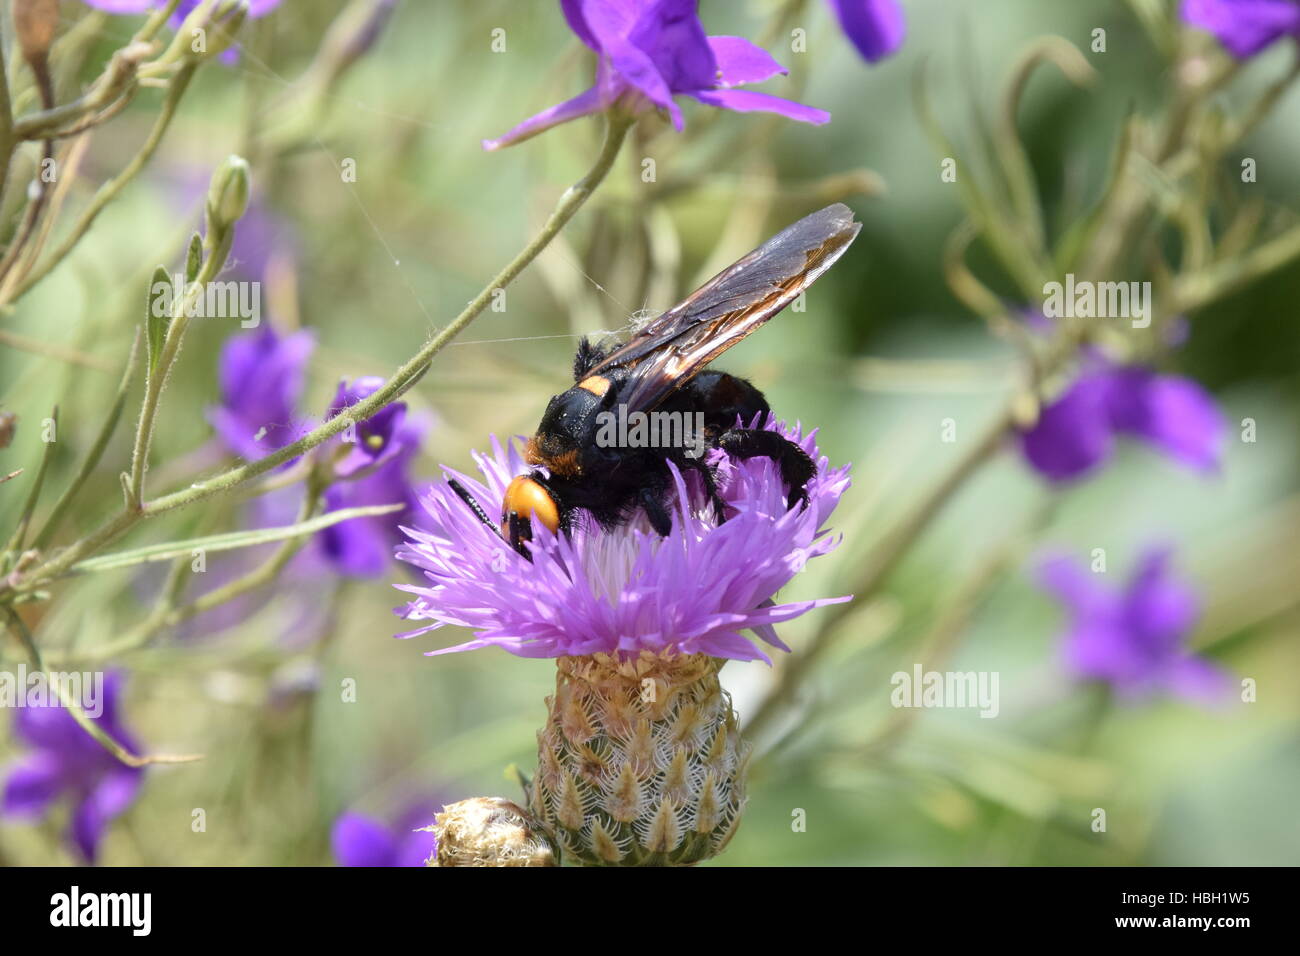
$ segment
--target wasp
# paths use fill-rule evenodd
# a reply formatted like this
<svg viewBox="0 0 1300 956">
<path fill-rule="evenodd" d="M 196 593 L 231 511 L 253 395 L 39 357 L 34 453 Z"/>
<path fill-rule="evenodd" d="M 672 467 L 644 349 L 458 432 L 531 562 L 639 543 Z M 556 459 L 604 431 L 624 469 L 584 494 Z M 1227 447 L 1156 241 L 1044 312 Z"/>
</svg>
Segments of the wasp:
<svg viewBox="0 0 1300 956">
<path fill-rule="evenodd" d="M 846 205 L 836 203 L 799 220 L 708 281 L 678 305 L 649 322 L 623 344 L 581 340 L 573 364 L 574 386 L 550 400 L 535 435 L 526 443 L 524 457 L 534 470 L 514 478 L 505 491 L 499 525 L 458 481 L 448 480 L 454 491 L 479 518 L 526 558 L 534 520 L 553 531 L 569 533 L 579 510 L 588 513 L 604 531 L 620 526 L 641 510 L 660 537 L 671 532 L 671 516 L 664 502 L 672 485 L 671 461 L 682 473 L 697 472 L 719 523 L 727 517 L 703 449 L 719 448 L 733 458 L 769 457 L 776 462 L 788 491 L 788 508 L 807 504 L 806 484 L 816 469 L 805 451 L 775 431 L 741 426 L 771 412 L 763 393 L 747 380 L 706 366 L 787 307 L 844 253 L 861 228 Z M 611 421 L 650 415 L 662 421 L 694 423 L 695 428 L 677 430 L 682 440 L 666 444 L 608 440 Z"/>
</svg>

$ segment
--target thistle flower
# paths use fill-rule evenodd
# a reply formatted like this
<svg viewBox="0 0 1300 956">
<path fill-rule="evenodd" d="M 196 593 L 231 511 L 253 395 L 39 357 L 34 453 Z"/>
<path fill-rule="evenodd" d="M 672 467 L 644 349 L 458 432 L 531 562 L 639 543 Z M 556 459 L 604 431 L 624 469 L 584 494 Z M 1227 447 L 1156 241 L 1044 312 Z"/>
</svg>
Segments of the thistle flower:
<svg viewBox="0 0 1300 956">
<path fill-rule="evenodd" d="M 1021 434 L 1021 448 L 1030 465 L 1054 483 L 1078 478 L 1100 466 L 1111 455 L 1117 435 L 1138 437 L 1176 461 L 1194 470 L 1211 471 L 1218 465 L 1227 426 L 1212 397 L 1194 381 L 1179 376 L 1163 375 L 1143 367 L 1114 365 L 1099 361 L 1081 375 L 1059 398 L 1044 407 L 1036 424 Z"/>
<path fill-rule="evenodd" d="M 814 434 L 770 420 L 764 425 L 800 445 L 818 465 L 808 485 L 809 506 L 790 510 L 778 468 L 766 457 L 734 461 L 719 450 L 710 451 L 709 463 L 716 468 L 719 494 L 728 507 L 728 521 L 718 525 L 693 476 L 675 476 L 678 491 L 673 531 L 661 540 L 641 516 L 609 534 L 581 522 L 570 538 L 535 527 L 531 563 L 480 522 L 446 483 L 435 483 L 421 501 L 431 529 L 405 528 L 409 541 L 397 556 L 423 569 L 429 584 L 396 586 L 416 596 L 397 613 L 406 619 L 435 621 L 399 636 L 412 637 L 450 624 L 476 630 L 473 641 L 427 653 L 435 655 L 496 645 L 520 657 L 650 653 L 702 654 L 725 659 L 771 661 L 753 641 L 739 632 L 749 630 L 770 645 L 789 651 L 771 627 L 824 605 L 846 601 L 848 597 L 775 604 L 769 601 L 811 558 L 828 553 L 839 543 L 822 529 L 849 483 L 847 466 L 832 470 L 817 449 Z M 529 470 L 515 446 L 505 451 L 493 437 L 491 455 L 474 454 L 485 482 L 445 469 L 482 502 L 500 503 L 510 479 Z"/>
<path fill-rule="evenodd" d="M 1181 17 L 1187 23 L 1212 33 L 1231 55 L 1239 59 L 1250 58 L 1284 37 L 1300 38 L 1300 4 L 1292 0 L 1182 0 Z"/>
<path fill-rule="evenodd" d="M 739 112 L 772 112 L 794 120 L 821 125 L 831 118 L 826 112 L 763 93 L 737 88 L 788 72 L 765 51 L 741 37 L 706 36 L 696 11 L 696 0 L 560 0 L 569 27 L 598 57 L 595 86 L 578 96 L 529 118 L 498 139 L 482 141 L 486 151 L 513 145 L 564 122 L 605 111 L 615 104 L 635 113 L 654 108 L 666 110 L 676 131 L 684 129 L 684 118 L 674 98 L 683 94 L 708 105 Z"/>
<path fill-rule="evenodd" d="M 1228 687 L 1224 671 L 1187 651 L 1186 642 L 1198 616 L 1198 603 L 1194 590 L 1171 574 L 1171 552 L 1165 548 L 1152 548 L 1142 556 L 1127 586 L 1119 593 L 1101 583 L 1098 576 L 1064 555 L 1043 560 L 1038 571 L 1039 583 L 1066 607 L 1072 622 L 1062 641 L 1066 666 L 1079 679 L 1104 681 L 1122 697 L 1133 698 L 1164 691 L 1204 701 L 1219 699 Z"/>
<path fill-rule="evenodd" d="M 11 766 L 5 782 L 2 807 L 3 815 L 18 819 L 40 819 L 63 796 L 73 804 L 68 836 L 70 844 L 85 862 L 95 862 L 100 841 L 109 823 L 127 809 L 138 793 L 143 770 L 124 765 L 90 736 L 63 706 L 54 701 L 48 705 L 17 708 L 13 720 L 13 736 L 34 749 Z M 131 752 L 138 748 L 122 722 L 119 701 L 123 677 L 112 671 L 104 675 L 100 716 L 92 718 L 113 740 Z"/>
<path fill-rule="evenodd" d="M 347 812 L 339 817 L 331 830 L 331 845 L 334 856 L 340 865 L 350 867 L 421 867 L 436 850 L 436 838 L 425 829 L 432 817 L 432 806 L 426 801 L 411 805 L 397 816 L 391 825 L 355 812 Z"/>
<path fill-rule="evenodd" d="M 830 5 L 844 33 L 865 60 L 874 63 L 892 54 L 901 46 L 906 34 L 906 27 L 902 9 L 896 0 L 829 0 Z"/>
<path fill-rule="evenodd" d="M 811 558 L 827 553 L 839 543 L 823 527 L 849 483 L 846 467 L 831 469 L 816 447 L 814 434 L 770 420 L 765 425 L 800 445 L 817 464 L 805 507 L 787 509 L 787 489 L 770 459 L 733 460 L 717 449 L 709 455 L 729 519 L 719 526 L 695 476 L 675 475 L 674 528 L 661 540 L 641 516 L 609 533 L 581 520 L 568 537 L 536 527 L 529 562 L 483 525 L 445 483 L 434 485 L 422 500 L 430 530 L 407 528 L 410 541 L 397 555 L 425 571 L 426 584 L 397 586 L 415 596 L 398 615 L 429 623 L 401 636 L 410 637 L 450 624 L 475 629 L 473 640 L 429 655 L 496 646 L 523 657 L 557 657 L 557 687 L 539 743 L 539 769 L 530 792 L 530 807 L 571 858 L 590 864 L 684 864 L 706 859 L 723 849 L 738 823 L 745 798 L 745 769 L 749 750 L 717 674 L 727 660 L 769 659 L 743 631 L 786 651 L 772 626 L 846 597 L 776 604 L 774 596 Z M 505 450 L 493 438 L 491 455 L 475 455 L 484 482 L 449 471 L 481 502 L 500 502 L 511 478 L 528 470 L 516 448 Z"/>
</svg>

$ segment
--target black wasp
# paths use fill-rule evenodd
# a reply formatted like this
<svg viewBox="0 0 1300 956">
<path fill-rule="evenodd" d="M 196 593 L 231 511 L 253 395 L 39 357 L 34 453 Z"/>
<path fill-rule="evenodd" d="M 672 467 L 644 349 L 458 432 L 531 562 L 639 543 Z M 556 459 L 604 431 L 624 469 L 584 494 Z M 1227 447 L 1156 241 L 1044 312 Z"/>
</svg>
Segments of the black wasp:
<svg viewBox="0 0 1300 956">
<path fill-rule="evenodd" d="M 594 344 L 584 337 L 574 358 L 574 387 L 551 399 L 535 435 L 527 444 L 524 457 L 531 465 L 544 467 L 514 478 L 505 493 L 499 527 L 462 485 L 452 479 L 449 484 L 474 512 L 526 558 L 532 519 L 553 530 L 569 531 L 576 510 L 585 510 L 606 530 L 619 526 L 642 508 L 655 532 L 667 536 L 672 522 L 664 501 L 672 482 L 667 463 L 699 474 L 720 523 L 727 518 L 712 475 L 698 444 L 672 447 L 618 447 L 596 439 L 611 414 L 674 412 L 703 424 L 702 445 L 720 448 L 734 458 L 769 457 L 777 462 L 789 491 L 789 508 L 806 500 L 806 484 L 816 468 L 802 449 L 774 431 L 734 427 L 770 410 L 764 395 L 746 380 L 705 366 L 786 307 L 840 257 L 861 229 L 848 206 L 836 203 L 801 219 L 707 282 L 681 304 L 655 318 L 623 345 Z"/>
</svg>

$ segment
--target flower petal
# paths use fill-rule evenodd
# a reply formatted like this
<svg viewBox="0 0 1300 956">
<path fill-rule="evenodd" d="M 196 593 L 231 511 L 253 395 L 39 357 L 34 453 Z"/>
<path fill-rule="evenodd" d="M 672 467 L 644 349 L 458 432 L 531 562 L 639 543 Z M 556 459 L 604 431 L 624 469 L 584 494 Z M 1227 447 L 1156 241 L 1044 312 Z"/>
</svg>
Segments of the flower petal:
<svg viewBox="0 0 1300 956">
<path fill-rule="evenodd" d="M 1114 372 L 1114 386 L 1108 396 L 1110 418 L 1115 428 L 1146 440 L 1180 463 L 1199 470 L 1212 470 L 1217 467 L 1226 433 L 1226 423 L 1213 398 L 1197 382 L 1181 377 L 1155 374 L 1145 369 L 1128 368 Z"/>
<path fill-rule="evenodd" d="M 767 94 L 755 91 L 738 89 L 709 90 L 689 94 L 696 99 L 708 105 L 736 112 L 744 113 L 757 111 L 775 113 L 796 121 L 819 125 L 829 122 L 831 117 L 828 112 Z"/>
<path fill-rule="evenodd" d="M 541 112 L 519 124 L 501 137 L 495 139 L 482 141 L 482 148 L 486 151 L 492 151 L 508 146 L 515 145 L 555 126 L 574 119 L 600 112 L 605 108 L 599 90 L 594 87 L 571 99 Z"/>
<path fill-rule="evenodd" d="M 38 818 L 44 814 L 53 800 L 58 796 L 63 786 L 63 764 L 56 755 L 47 751 L 37 751 L 27 756 L 13 765 L 6 780 L 0 811 L 6 816 L 28 819 Z"/>
<path fill-rule="evenodd" d="M 896 0 L 829 0 L 844 33 L 868 62 L 875 62 L 895 52 L 905 40 L 906 28 L 903 12 Z"/>
<path fill-rule="evenodd" d="M 728 87 L 748 83 L 762 82 L 778 74 L 787 74 L 788 70 L 781 65 L 765 50 L 744 38 L 735 36 L 709 36 L 708 42 L 715 58 L 721 84 Z"/>
<path fill-rule="evenodd" d="M 1300 6 L 1291 0 L 1184 0 L 1181 10 L 1182 19 L 1188 23 L 1212 33 L 1232 55 L 1240 59 L 1252 57 L 1284 36 L 1300 33 Z"/>
<path fill-rule="evenodd" d="M 1021 434 L 1021 447 L 1029 463 L 1049 480 L 1064 481 L 1079 477 L 1097 466 L 1110 456 L 1113 445 L 1112 431 L 1107 405 L 1111 384 L 1109 371 L 1085 374 L 1057 400 L 1043 408 L 1036 425 Z"/>
<path fill-rule="evenodd" d="M 348 812 L 336 821 L 331 834 L 331 845 L 335 857 L 341 865 L 352 867 L 386 867 L 395 865 L 396 845 L 387 827 L 376 821 L 359 814 Z"/>
</svg>

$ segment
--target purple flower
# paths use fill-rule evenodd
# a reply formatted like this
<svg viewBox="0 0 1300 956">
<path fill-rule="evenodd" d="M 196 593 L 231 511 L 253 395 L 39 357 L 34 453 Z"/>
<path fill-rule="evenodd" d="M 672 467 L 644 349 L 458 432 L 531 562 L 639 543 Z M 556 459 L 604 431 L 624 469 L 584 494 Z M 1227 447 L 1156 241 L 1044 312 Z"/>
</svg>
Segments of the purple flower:
<svg viewBox="0 0 1300 956">
<path fill-rule="evenodd" d="M 1065 481 L 1079 477 L 1103 463 L 1112 452 L 1116 435 L 1129 435 L 1144 440 L 1178 462 L 1196 470 L 1207 471 L 1217 468 L 1227 426 L 1212 397 L 1195 382 L 1178 376 L 1158 374 L 1149 369 L 1100 363 L 1088 370 L 1054 402 L 1044 407 L 1036 424 L 1021 435 L 1022 450 L 1031 465 L 1051 481 Z"/>
<path fill-rule="evenodd" d="M 401 525 L 410 520 L 419 499 L 408 474 L 427 426 L 408 418 L 406 404 L 391 403 L 354 427 L 355 441 L 349 444 L 338 437 L 325 446 L 326 454 L 335 454 L 334 472 L 341 480 L 325 491 L 325 512 L 368 505 L 403 503 L 408 507 L 395 514 L 349 520 L 323 530 L 318 537 L 320 553 L 336 572 L 355 577 L 373 577 L 383 574 L 389 566 L 395 546 L 401 542 Z M 331 418 L 372 394 L 385 384 L 382 377 L 360 377 L 350 384 L 343 380 L 327 414 Z"/>
<path fill-rule="evenodd" d="M 1244 59 L 1254 56 L 1284 36 L 1300 37 L 1300 5 L 1294 0 L 1183 0 L 1181 12 L 1183 21 L 1212 33 L 1235 58 Z"/>
<path fill-rule="evenodd" d="M 425 571 L 426 584 L 396 586 L 416 596 L 396 612 L 404 619 L 433 622 L 401 636 L 408 637 L 450 624 L 476 630 L 474 640 L 429 655 L 496 645 L 523 658 L 673 650 L 741 660 L 769 659 L 742 631 L 748 630 L 775 647 L 788 651 L 772 627 L 822 605 L 847 601 L 848 597 L 777 604 L 771 599 L 811 558 L 830 552 L 839 542 L 822 528 L 849 483 L 847 466 L 832 470 L 815 445 L 815 434 L 768 421 L 765 426 L 797 442 L 817 463 L 806 508 L 787 509 L 787 491 L 773 462 L 762 457 L 733 461 L 722 451 L 711 452 L 720 495 L 729 508 L 729 520 L 718 526 L 695 475 L 674 474 L 676 494 L 672 532 L 661 540 L 642 515 L 609 533 L 581 519 L 569 537 L 534 528 L 531 563 L 477 519 L 446 483 L 436 483 L 422 499 L 430 530 L 406 528 L 409 542 L 397 555 Z M 528 470 L 516 448 L 505 451 L 493 437 L 491 455 L 475 454 L 484 483 L 447 469 L 487 508 L 499 503 L 511 478 Z"/>
<path fill-rule="evenodd" d="M 331 835 L 331 843 L 334 855 L 341 865 L 352 867 L 422 867 L 426 860 L 436 852 L 437 842 L 433 832 L 418 829 L 432 824 L 434 815 L 428 803 L 415 806 L 404 813 L 390 826 L 374 819 L 354 812 L 345 813 L 335 822 Z"/>
<path fill-rule="evenodd" d="M 906 34 L 906 27 L 902 9 L 896 0 L 828 0 L 844 33 L 868 62 L 876 62 L 892 54 L 901 46 Z"/>
<path fill-rule="evenodd" d="M 1188 652 L 1185 644 L 1198 616 L 1198 603 L 1193 589 L 1173 577 L 1169 568 L 1170 554 L 1167 549 L 1150 549 L 1143 555 L 1127 587 L 1118 593 L 1100 583 L 1092 573 L 1065 556 L 1047 559 L 1039 566 L 1039 583 L 1063 604 L 1071 616 L 1071 625 L 1064 637 L 1063 654 L 1068 669 L 1080 679 L 1105 681 L 1122 697 L 1134 698 L 1161 691 L 1204 700 L 1219 698 L 1229 687 L 1225 672 Z"/>
<path fill-rule="evenodd" d="M 268 324 L 255 332 L 231 338 L 222 348 L 219 364 L 220 405 L 209 409 L 208 417 L 222 442 L 232 454 L 251 459 L 262 457 L 296 440 L 308 430 L 296 414 L 296 406 L 303 389 L 306 365 L 315 344 L 310 332 L 301 331 L 282 337 Z"/>
<path fill-rule="evenodd" d="M 86 862 L 94 862 L 99 843 L 108 824 L 133 802 L 140 786 L 142 770 L 122 764 L 77 724 L 67 710 L 56 702 L 46 706 L 17 708 L 13 723 L 13 736 L 34 749 L 11 766 L 5 783 L 2 808 L 5 816 L 23 819 L 40 819 L 60 797 L 66 797 L 73 805 L 68 837 L 73 847 Z M 118 701 L 122 680 L 118 673 L 104 674 L 100 716 L 91 718 L 115 741 L 131 752 L 138 748 L 122 725 Z"/>
<path fill-rule="evenodd" d="M 765 51 L 740 37 L 706 36 L 698 17 L 695 0 L 560 0 L 569 27 L 598 57 L 595 86 L 576 97 L 535 115 L 496 140 L 483 140 L 486 151 L 516 144 L 561 123 L 603 111 L 617 103 L 635 112 L 653 108 L 666 110 L 676 130 L 683 130 L 684 120 L 674 97 L 683 94 L 709 105 L 738 112 L 769 111 L 803 122 L 823 124 L 831 118 L 826 112 L 766 94 L 737 88 L 788 72 Z"/>
</svg>

